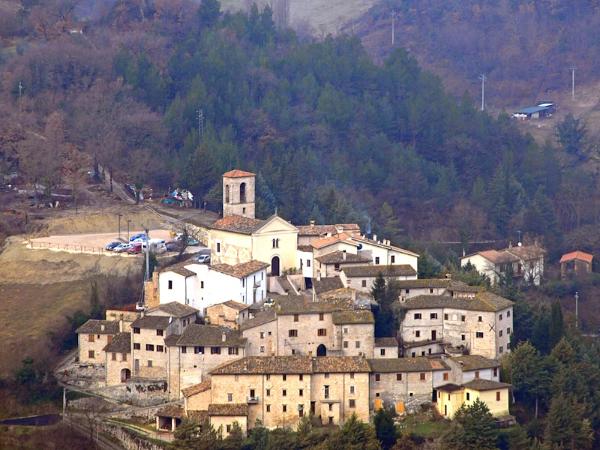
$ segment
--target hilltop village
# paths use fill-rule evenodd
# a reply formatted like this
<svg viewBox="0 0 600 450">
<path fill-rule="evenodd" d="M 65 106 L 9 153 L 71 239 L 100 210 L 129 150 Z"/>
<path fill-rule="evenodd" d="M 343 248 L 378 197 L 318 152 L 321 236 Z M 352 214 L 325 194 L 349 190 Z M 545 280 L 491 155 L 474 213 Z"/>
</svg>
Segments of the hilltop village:
<svg viewBox="0 0 600 450">
<path fill-rule="evenodd" d="M 499 357 L 509 352 L 513 320 L 513 302 L 488 291 L 451 279 L 418 279 L 418 253 L 398 247 L 383 236 L 365 235 L 357 224 L 319 224 L 293 225 L 276 214 L 266 219 L 255 218 L 255 174 L 235 169 L 223 175 L 223 215 L 200 238 L 210 251 L 210 258 L 185 260 L 156 270 L 145 286 L 145 303 L 106 311 L 106 320 L 90 320 L 78 329 L 78 365 L 97 369 L 104 387 L 161 382 L 168 405 L 156 412 L 156 429 L 172 432 L 185 420 L 206 421 L 227 436 L 236 422 L 245 434 L 259 423 L 268 428 L 296 427 L 305 415 L 324 425 L 341 425 L 353 415 L 366 422 L 380 408 L 394 409 L 398 414 L 409 414 L 430 403 L 439 415 L 450 420 L 462 405 L 482 400 L 500 425 L 515 423 L 509 413 L 510 385 L 501 381 Z M 462 263 L 475 265 L 481 272 L 499 273 L 512 263 L 516 274 L 533 270 L 529 277 L 535 284 L 537 271 L 543 270 L 544 251 L 536 246 L 520 247 L 465 256 Z M 394 282 L 401 293 L 392 303 L 397 328 L 387 336 L 376 335 L 376 316 L 385 313 L 377 301 L 377 292 Z"/>
</svg>

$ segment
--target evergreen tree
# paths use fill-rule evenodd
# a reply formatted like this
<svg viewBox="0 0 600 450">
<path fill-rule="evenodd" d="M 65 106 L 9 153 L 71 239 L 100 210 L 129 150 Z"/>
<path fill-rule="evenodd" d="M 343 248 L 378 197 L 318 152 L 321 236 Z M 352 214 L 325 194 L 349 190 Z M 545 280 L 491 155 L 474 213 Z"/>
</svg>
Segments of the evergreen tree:
<svg viewBox="0 0 600 450">
<path fill-rule="evenodd" d="M 558 343 L 561 339 L 564 333 L 564 325 L 562 311 L 561 306 L 559 300 L 553 302 L 551 307 L 550 314 L 550 321 L 549 334 L 548 338 L 550 347 L 554 348 Z"/>
<path fill-rule="evenodd" d="M 515 394 L 520 396 L 527 400 L 533 400 L 535 409 L 535 417 L 538 418 L 539 408 L 539 399 L 547 395 L 550 387 L 550 376 L 548 363 L 529 342 L 523 342 L 510 353 L 511 371 L 511 378 Z"/>
<path fill-rule="evenodd" d="M 545 193 L 542 185 L 537 190 L 531 203 L 525 213 L 524 219 L 526 230 L 540 236 L 547 236 L 556 239 L 558 234 L 558 224 L 554 207 L 549 197 Z"/>
<path fill-rule="evenodd" d="M 202 28 L 206 28 L 211 27 L 216 24 L 219 19 L 221 12 L 220 13 L 221 6 L 219 0 L 201 0 L 201 3 L 198 9 L 198 21 Z"/>
<path fill-rule="evenodd" d="M 587 131 L 585 124 L 581 119 L 576 119 L 570 112 L 561 123 L 559 123 L 556 128 L 556 135 L 565 152 L 577 156 L 581 159 L 583 159 L 585 155 L 585 143 Z"/>
<path fill-rule="evenodd" d="M 380 208 L 379 221 L 381 225 L 380 230 L 380 235 L 384 238 L 396 242 L 400 239 L 401 229 L 400 222 L 398 218 L 395 214 L 391 206 L 385 201 Z"/>
<path fill-rule="evenodd" d="M 593 432 L 589 420 L 584 418 L 585 407 L 575 401 L 572 397 L 560 395 L 553 399 L 546 420 L 545 435 L 544 433 L 545 442 L 549 448 L 554 449 L 584 450 L 592 448 L 593 438 Z"/>
<path fill-rule="evenodd" d="M 384 450 L 390 449 L 396 441 L 396 431 L 391 411 L 381 408 L 376 413 L 373 419 L 377 438 Z"/>
<path fill-rule="evenodd" d="M 373 427 L 359 420 L 354 413 L 344 424 L 341 429 L 334 434 L 328 441 L 327 449 L 332 450 L 337 450 L 341 449 L 348 450 L 380 450 L 381 448 Z"/>
<path fill-rule="evenodd" d="M 470 405 L 463 404 L 460 409 L 456 412 L 452 429 L 444 438 L 444 443 L 447 448 L 455 450 L 491 450 L 496 449 L 496 443 L 498 434 L 495 421 L 486 404 L 479 399 L 477 399 Z"/>
</svg>

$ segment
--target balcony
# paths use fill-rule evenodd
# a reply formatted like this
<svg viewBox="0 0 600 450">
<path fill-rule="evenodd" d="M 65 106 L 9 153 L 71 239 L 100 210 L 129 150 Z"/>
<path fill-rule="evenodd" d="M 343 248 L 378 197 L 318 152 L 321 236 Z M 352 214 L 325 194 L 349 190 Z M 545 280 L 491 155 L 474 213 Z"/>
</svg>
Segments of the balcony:
<svg viewBox="0 0 600 450">
<path fill-rule="evenodd" d="M 259 397 L 257 396 L 248 396 L 247 399 L 247 404 L 258 404 L 259 400 Z"/>
</svg>

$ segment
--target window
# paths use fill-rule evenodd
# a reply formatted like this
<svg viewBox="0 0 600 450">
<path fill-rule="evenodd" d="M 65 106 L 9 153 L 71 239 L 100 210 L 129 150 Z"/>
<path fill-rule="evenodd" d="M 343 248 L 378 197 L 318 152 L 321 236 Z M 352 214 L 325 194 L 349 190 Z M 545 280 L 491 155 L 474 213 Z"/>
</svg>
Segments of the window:
<svg viewBox="0 0 600 450">
<path fill-rule="evenodd" d="M 272 240 L 272 244 L 273 248 L 279 248 L 279 239 L 277 238 Z"/>
<path fill-rule="evenodd" d="M 414 352 L 412 352 L 411 355 L 413 358 L 416 357 L 416 353 Z"/>
<path fill-rule="evenodd" d="M 415 313 L 414 315 L 414 319 L 417 320 L 421 320 L 422 318 L 422 314 L 420 313 Z"/>
<path fill-rule="evenodd" d="M 264 339 L 264 332 L 260 332 L 260 339 Z"/>
<path fill-rule="evenodd" d="M 222 243 L 218 242 L 216 244 L 216 252 L 219 253 L 221 252 L 221 244 Z"/>
<path fill-rule="evenodd" d="M 381 349 L 380 350 L 380 356 L 385 356 L 385 349 L 383 348 Z"/>
<path fill-rule="evenodd" d="M 426 379 L 426 374 L 424 373 L 420 373 L 420 380 L 423 381 Z"/>
<path fill-rule="evenodd" d="M 195 346 L 194 349 L 194 353 L 197 354 L 204 354 L 204 347 L 202 346 Z"/>
<path fill-rule="evenodd" d="M 285 405 L 282 405 L 282 410 L 284 413 L 287 412 L 287 405 L 283 404 Z"/>
<path fill-rule="evenodd" d="M 349 342 L 347 341 L 343 341 L 343 348 L 348 348 L 348 346 Z"/>
<path fill-rule="evenodd" d="M 496 401 L 500 401 L 501 399 L 501 394 L 498 390 L 496 393 Z"/>
<path fill-rule="evenodd" d="M 503 314 L 500 314 L 499 316 L 499 320 L 502 320 L 503 318 Z"/>
<path fill-rule="evenodd" d="M 410 293 L 410 289 L 405 289 L 405 294 L 409 294 Z"/>
<path fill-rule="evenodd" d="M 422 351 L 421 354 L 421 356 L 425 356 L 425 351 Z"/>
<path fill-rule="evenodd" d="M 482 332 L 476 332 L 476 338 L 482 338 L 484 337 L 484 333 Z"/>
<path fill-rule="evenodd" d="M 375 374 L 375 381 L 378 381 L 376 382 L 380 381 L 380 374 L 376 373 L 378 374 Z"/>
<path fill-rule="evenodd" d="M 153 366 L 153 362 L 152 360 L 148 360 L 147 363 L 147 367 L 152 368 Z"/>
<path fill-rule="evenodd" d="M 509 335 L 511 334 L 511 329 L 512 328 L 508 327 L 506 332 L 508 336 Z"/>
<path fill-rule="evenodd" d="M 479 371 L 475 371 L 475 378 L 479 379 L 478 378 L 480 377 L 480 373 Z"/>
<path fill-rule="evenodd" d="M 272 405 L 268 404 L 266 406 L 266 412 L 270 412 L 271 408 L 271 406 Z"/>
<path fill-rule="evenodd" d="M 319 329 L 318 330 L 318 336 L 326 336 L 327 334 L 327 330 L 323 328 Z"/>
<path fill-rule="evenodd" d="M 464 322 L 466 321 L 466 317 L 465 315 L 461 315 L 461 321 Z"/>
<path fill-rule="evenodd" d="M 430 319 L 437 319 L 437 313 L 430 313 Z"/>
<path fill-rule="evenodd" d="M 231 429 L 231 424 L 227 424 L 226 427 L 226 432 L 229 433 L 230 433 Z"/>
<path fill-rule="evenodd" d="M 287 375 L 283 374 L 285 375 L 282 375 L 282 380 L 285 381 L 287 380 Z"/>
<path fill-rule="evenodd" d="M 508 317 L 512 316 L 511 315 L 510 309 L 508 312 L 507 310 L 506 316 Z"/>
<path fill-rule="evenodd" d="M 157 345 L 156 347 L 156 351 L 159 352 L 164 352 L 164 346 L 161 345 Z"/>
<path fill-rule="evenodd" d="M 133 346 L 134 350 L 140 350 L 140 343 L 134 343 Z"/>
<path fill-rule="evenodd" d="M 394 264 L 395 262 L 395 255 L 391 255 L 391 264 Z"/>
<path fill-rule="evenodd" d="M 303 374 L 300 374 L 299 377 L 299 381 L 303 381 Z"/>
<path fill-rule="evenodd" d="M 360 341 L 355 341 L 355 348 L 358 349 L 360 348 Z"/>
<path fill-rule="evenodd" d="M 334 266 L 334 270 L 336 271 L 340 271 L 340 265 L 339 263 L 335 263 Z"/>
<path fill-rule="evenodd" d="M 90 359 L 94 359 L 95 358 L 95 354 L 94 350 L 89 350 L 88 352 L 88 356 Z"/>
<path fill-rule="evenodd" d="M 125 362 L 127 361 L 127 353 L 122 353 L 122 361 Z"/>
<path fill-rule="evenodd" d="M 260 346 L 260 353 L 264 353 L 265 352 L 265 348 L 264 346 Z"/>
<path fill-rule="evenodd" d="M 154 345 L 152 344 L 146 344 L 145 348 L 147 352 L 148 351 L 154 351 Z"/>
<path fill-rule="evenodd" d="M 173 282 L 172 280 L 168 280 L 168 289 L 171 290 L 173 289 Z"/>
<path fill-rule="evenodd" d="M 267 374 L 266 376 L 266 380 L 270 380 L 270 374 Z"/>
<path fill-rule="evenodd" d="M 464 334 L 461 335 L 461 340 L 464 341 L 466 340 L 466 335 Z"/>
<path fill-rule="evenodd" d="M 415 333 L 415 337 L 419 338 L 420 336 L 420 330 L 416 330 Z"/>
<path fill-rule="evenodd" d="M 344 327 L 343 329 L 343 333 L 346 334 L 348 334 L 349 330 L 347 327 Z"/>
<path fill-rule="evenodd" d="M 482 322 L 482 316 L 478 316 L 478 322 Z"/>
<path fill-rule="evenodd" d="M 290 329 L 288 333 L 288 336 L 291 337 L 297 337 L 298 335 L 298 330 L 294 329 Z"/>
<path fill-rule="evenodd" d="M 311 267 L 311 263 L 310 259 L 307 259 L 306 265 L 307 267 Z"/>
<path fill-rule="evenodd" d="M 156 335 L 159 336 L 163 336 L 163 330 L 161 329 L 157 329 L 156 331 Z"/>
<path fill-rule="evenodd" d="M 367 286 L 367 282 L 366 280 L 362 280 L 361 283 L 361 285 L 363 288 Z"/>
<path fill-rule="evenodd" d="M 219 347 L 211 347 L 211 354 L 221 354 L 221 348 Z"/>
<path fill-rule="evenodd" d="M 227 393 L 227 400 L 228 402 L 232 402 L 233 400 L 233 394 L 231 393 Z"/>
<path fill-rule="evenodd" d="M 449 378 L 449 374 L 446 372 L 444 372 L 443 375 L 443 379 L 444 381 L 448 381 Z"/>
<path fill-rule="evenodd" d="M 355 386 L 351 385 L 350 388 L 350 394 L 355 394 Z"/>
<path fill-rule="evenodd" d="M 434 293 L 434 289 L 432 288 L 429 289 L 430 294 L 433 294 Z"/>
<path fill-rule="evenodd" d="M 270 396 L 271 395 L 271 391 L 270 389 L 266 389 L 266 396 Z"/>
<path fill-rule="evenodd" d="M 303 417 L 304 415 L 304 405 L 300 404 L 298 406 L 298 411 L 299 417 Z"/>
<path fill-rule="evenodd" d="M 204 282 L 202 279 L 200 284 L 202 285 L 200 286 L 202 290 L 203 288 L 204 290 Z M 244 284 L 244 280 L 242 278 L 242 284 Z"/>
<path fill-rule="evenodd" d="M 469 401 L 470 399 L 470 393 L 467 392 L 466 395 L 466 400 Z M 449 394 L 449 398 L 450 400 L 450 396 Z"/>
<path fill-rule="evenodd" d="M 302 397 L 303 395 L 303 389 L 299 389 L 299 396 Z"/>
<path fill-rule="evenodd" d="M 354 373 L 350 373 L 350 379 L 354 379 Z"/>
<path fill-rule="evenodd" d="M 499 349 L 499 353 L 503 353 L 503 346 L 500 346 Z"/>
<path fill-rule="evenodd" d="M 378 265 L 380 264 L 380 257 L 375 257 L 375 264 Z"/>
<path fill-rule="evenodd" d="M 496 377 L 497 377 L 498 373 L 498 369 L 497 368 L 493 368 L 493 376 Z"/>
<path fill-rule="evenodd" d="M 140 328 L 134 327 L 133 329 L 133 333 L 136 334 L 140 334 Z"/>
<path fill-rule="evenodd" d="M 93 334 L 89 334 L 91 335 L 88 335 L 88 342 L 94 342 L 95 340 L 95 336 Z"/>
<path fill-rule="evenodd" d="M 349 408 L 355 408 L 356 404 L 356 403 L 355 399 L 349 399 Z"/>
<path fill-rule="evenodd" d="M 324 315 L 323 313 L 319 313 L 319 321 L 323 321 L 324 319 Z"/>
<path fill-rule="evenodd" d="M 499 337 L 502 337 L 503 335 L 503 330 L 499 330 Z"/>
<path fill-rule="evenodd" d="M 330 416 L 328 418 L 328 423 L 329 425 L 333 425 L 334 422 L 333 421 L 334 418 Z"/>
<path fill-rule="evenodd" d="M 294 314 L 293 318 L 294 322 L 298 322 L 299 320 L 299 316 L 298 314 Z"/>
<path fill-rule="evenodd" d="M 239 349 L 236 347 L 229 347 L 228 350 L 228 354 L 231 355 L 238 355 Z"/>
<path fill-rule="evenodd" d="M 444 320 L 448 320 L 449 319 L 449 315 L 448 314 L 444 314 Z"/>
<path fill-rule="evenodd" d="M 402 381 L 402 375 L 401 373 L 397 373 L 396 376 L 396 380 L 398 381 Z"/>
<path fill-rule="evenodd" d="M 325 373 L 324 376 L 324 378 L 328 379 L 330 375 L 329 373 Z"/>
</svg>

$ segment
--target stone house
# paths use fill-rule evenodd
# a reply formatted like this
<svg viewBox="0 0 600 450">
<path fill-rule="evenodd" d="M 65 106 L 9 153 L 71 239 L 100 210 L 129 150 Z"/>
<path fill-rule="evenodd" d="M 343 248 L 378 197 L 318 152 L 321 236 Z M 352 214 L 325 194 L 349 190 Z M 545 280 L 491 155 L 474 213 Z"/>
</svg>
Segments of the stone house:
<svg viewBox="0 0 600 450">
<path fill-rule="evenodd" d="M 239 216 L 251 218 L 255 218 L 255 180 L 256 174 L 236 169 L 227 172 L 223 174 L 223 217 L 235 216 Z"/>
<path fill-rule="evenodd" d="M 560 260 L 561 278 L 564 279 L 574 276 L 580 276 L 588 274 L 592 272 L 593 255 L 580 251 L 575 251 L 563 255 Z"/>
<path fill-rule="evenodd" d="M 247 428 L 254 427 L 258 419 L 266 428 L 288 427 L 295 428 L 303 416 L 312 415 L 325 425 L 341 425 L 353 414 L 365 422 L 369 420 L 369 365 L 366 359 L 361 357 L 326 357 L 316 358 L 305 356 L 278 356 L 274 357 L 246 357 L 221 366 L 211 372 L 210 396 L 205 391 L 186 396 L 185 404 L 194 406 L 207 411 L 212 423 L 213 408 L 226 408 L 218 405 L 247 405 Z M 218 415 L 229 419 L 218 422 L 221 426 L 231 425 L 235 419 L 239 422 L 239 416 Z M 203 403 L 194 400 L 194 396 L 200 397 Z M 238 406 L 231 406 L 237 411 Z"/>
<path fill-rule="evenodd" d="M 441 353 L 444 345 L 462 349 L 470 353 L 494 359 L 509 351 L 510 338 L 513 328 L 513 319 L 512 314 L 513 302 L 490 292 L 480 292 L 471 296 L 460 297 L 440 296 L 421 296 L 410 298 L 398 304 L 402 314 L 399 333 L 401 338 L 401 343 L 406 352 L 407 346 L 416 345 L 419 350 L 411 348 L 412 356 L 418 356 L 417 350 L 424 354 L 425 350 L 420 350 L 424 346 L 430 345 L 434 347 L 433 353 Z"/>
<path fill-rule="evenodd" d="M 391 266 L 371 265 L 357 265 L 353 266 L 343 267 L 339 273 L 340 278 L 345 287 L 349 287 L 369 294 L 377 277 L 381 274 L 387 279 L 396 280 L 416 280 L 418 274 L 413 267 L 409 265 L 395 265 Z"/>
<path fill-rule="evenodd" d="M 373 265 L 381 265 L 385 266 L 396 265 L 410 265 L 416 273 L 418 270 L 418 254 L 402 248 L 392 245 L 389 240 L 385 240 L 379 241 L 375 234 L 371 240 L 365 236 L 354 235 L 351 240 L 359 245 L 359 253 L 369 258 Z"/>
<path fill-rule="evenodd" d="M 249 306 L 233 300 L 229 300 L 224 302 L 213 305 L 206 308 L 205 320 L 208 324 L 228 327 L 234 329 L 238 329 L 240 323 L 249 320 Z"/>
<path fill-rule="evenodd" d="M 511 273 L 516 280 L 522 280 L 526 283 L 531 283 L 535 285 L 540 285 L 544 272 L 544 262 L 545 250 L 537 245 L 523 246 L 519 244 L 518 246 L 505 248 L 500 250 L 487 250 L 468 255 L 461 258 L 461 268 L 470 263 L 480 273 L 488 277 L 492 285 L 497 284 L 501 276 L 505 274 Z"/>
<path fill-rule="evenodd" d="M 118 322 L 103 320 L 90 319 L 76 330 L 78 337 L 79 363 L 102 364 L 105 362 L 104 349 L 112 340 L 114 336 L 122 330 L 119 329 L 120 323 Z"/>
<path fill-rule="evenodd" d="M 243 336 L 247 340 L 246 355 L 251 356 L 276 356 L 278 351 L 277 327 L 277 315 L 273 309 L 269 309 L 257 313 L 254 317 L 240 324 L 240 330 Z"/>
<path fill-rule="evenodd" d="M 371 368 L 370 381 L 370 403 L 373 410 L 392 407 L 400 414 L 407 410 L 412 411 L 424 403 L 431 403 L 434 399 L 435 382 L 434 374 L 439 372 L 447 374 L 444 378 L 448 379 L 450 371 L 449 367 L 441 360 L 422 357 L 410 358 L 370 359 L 369 364 Z"/>
<path fill-rule="evenodd" d="M 131 331 L 127 330 L 126 332 L 122 332 L 115 335 L 111 342 L 104 347 L 105 365 L 105 382 L 107 386 L 117 385 L 128 381 L 131 377 Z"/>
<path fill-rule="evenodd" d="M 204 380 L 210 371 L 217 366 L 244 356 L 245 352 L 246 341 L 237 330 L 226 327 L 211 325 L 189 324 L 180 336 L 174 334 L 167 344 L 168 350 L 168 384 L 170 398 L 180 398 L 182 390 Z"/>
<path fill-rule="evenodd" d="M 122 326 L 122 331 L 129 331 L 131 323 L 139 317 L 140 313 L 141 312 L 137 310 L 137 306 L 134 302 L 133 304 L 124 305 L 120 306 L 114 306 L 107 309 L 106 308 L 105 317 L 106 320 L 116 322 L 123 321 Z"/>
<path fill-rule="evenodd" d="M 401 280 L 397 280 L 397 285 L 400 290 L 400 300 L 403 301 L 410 298 L 422 295 L 436 295 L 459 296 L 474 294 L 482 290 L 482 287 L 470 286 L 460 281 L 456 281 L 449 278 L 441 279 L 423 279 Z"/>
<path fill-rule="evenodd" d="M 478 355 L 462 355 L 444 358 L 444 361 L 451 370 L 449 381 L 456 384 L 460 385 L 476 379 L 481 379 L 495 381 L 500 381 L 500 365 L 499 361 Z"/>
<path fill-rule="evenodd" d="M 345 269 L 358 267 L 370 263 L 371 259 L 362 255 L 350 253 L 345 250 L 340 250 L 322 255 L 315 258 L 317 263 L 315 269 L 317 272 L 317 278 L 334 277 L 340 276 L 341 272 Z"/>
<path fill-rule="evenodd" d="M 447 418 L 452 419 L 460 407 L 464 404 L 471 405 L 475 400 L 479 399 L 486 404 L 491 413 L 494 417 L 502 419 L 509 415 L 509 395 L 510 384 L 495 381 L 480 379 L 476 379 L 469 382 L 459 385 L 451 383 L 438 387 L 437 392 L 437 400 L 435 404 L 436 408 L 440 415 Z"/>
<path fill-rule="evenodd" d="M 323 238 L 335 236 L 345 233 L 351 236 L 360 234 L 360 226 L 357 224 L 346 224 L 324 225 L 317 225 L 315 221 L 310 221 L 310 225 L 297 225 L 298 231 L 298 246 L 310 246 L 315 241 Z"/>
<path fill-rule="evenodd" d="M 373 358 L 399 358 L 399 345 L 398 340 L 394 337 L 381 337 L 374 339 L 374 353 Z"/>
</svg>

